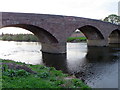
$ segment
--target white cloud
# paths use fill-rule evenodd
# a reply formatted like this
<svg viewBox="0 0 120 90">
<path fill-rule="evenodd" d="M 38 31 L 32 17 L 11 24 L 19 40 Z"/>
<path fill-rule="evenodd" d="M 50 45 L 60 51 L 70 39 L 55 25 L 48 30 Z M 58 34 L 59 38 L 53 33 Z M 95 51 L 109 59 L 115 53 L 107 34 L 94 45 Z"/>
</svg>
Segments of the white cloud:
<svg viewBox="0 0 120 90">
<path fill-rule="evenodd" d="M 117 13 L 117 6 L 118 0 L 1 0 L 0 3 L 0 11 L 13 12 L 21 12 L 32 13 L 36 13 L 53 14 L 66 15 L 70 16 L 68 15 L 76 16 L 92 18 L 103 18 L 107 15 L 113 13 Z"/>
</svg>

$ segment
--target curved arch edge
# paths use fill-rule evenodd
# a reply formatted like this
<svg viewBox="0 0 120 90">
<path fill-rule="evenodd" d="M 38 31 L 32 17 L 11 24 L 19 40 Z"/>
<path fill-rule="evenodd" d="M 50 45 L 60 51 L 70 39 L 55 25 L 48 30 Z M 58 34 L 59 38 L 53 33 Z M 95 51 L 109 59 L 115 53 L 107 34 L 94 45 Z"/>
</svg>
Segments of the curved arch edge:
<svg viewBox="0 0 120 90">
<path fill-rule="evenodd" d="M 112 31 L 109 36 L 109 44 L 120 44 L 120 30 L 118 29 L 116 29 Z"/>
<path fill-rule="evenodd" d="M 16 27 L 25 29 L 31 32 L 38 37 L 39 41 L 43 43 L 58 43 L 58 41 L 55 36 L 54 37 L 51 33 L 44 29 L 34 25 L 24 24 L 12 24 L 14 25 L 9 25 L 3 26 L 0 28 L 11 27 Z"/>
</svg>

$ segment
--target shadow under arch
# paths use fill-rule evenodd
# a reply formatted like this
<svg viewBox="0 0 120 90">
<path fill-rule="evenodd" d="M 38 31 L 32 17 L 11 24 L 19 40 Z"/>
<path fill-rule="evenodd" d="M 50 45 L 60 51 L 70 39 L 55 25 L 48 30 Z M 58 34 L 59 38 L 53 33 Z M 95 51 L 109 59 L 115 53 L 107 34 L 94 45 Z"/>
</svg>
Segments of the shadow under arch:
<svg viewBox="0 0 120 90">
<path fill-rule="evenodd" d="M 96 47 L 101 46 L 107 46 L 108 45 L 108 41 L 107 40 L 103 35 L 101 31 L 97 28 L 91 25 L 86 25 L 82 26 L 78 28 L 76 28 L 77 31 L 77 29 L 81 31 L 87 39 L 87 46 L 98 46 Z M 70 35 L 72 35 L 72 34 L 75 30 L 73 32 L 72 31 Z"/>
<path fill-rule="evenodd" d="M 116 29 L 117 30 L 113 30 L 109 36 L 109 44 L 120 44 L 120 30 Z"/>
<path fill-rule="evenodd" d="M 85 35 L 88 40 L 95 40 L 100 39 L 104 39 L 103 35 L 102 34 L 96 27 L 90 25 L 86 25 L 84 26 L 83 26 L 79 28 L 78 29 Z"/>
<path fill-rule="evenodd" d="M 8 25 L 1 28 L 10 27 L 16 27 L 25 29 L 31 32 L 36 36 L 37 36 L 37 37 L 39 40 L 39 42 L 44 43 L 58 43 L 58 41 L 55 37 L 55 35 L 54 37 L 51 33 L 44 29 L 37 26 L 26 24 L 15 24 L 11 25 Z"/>
</svg>

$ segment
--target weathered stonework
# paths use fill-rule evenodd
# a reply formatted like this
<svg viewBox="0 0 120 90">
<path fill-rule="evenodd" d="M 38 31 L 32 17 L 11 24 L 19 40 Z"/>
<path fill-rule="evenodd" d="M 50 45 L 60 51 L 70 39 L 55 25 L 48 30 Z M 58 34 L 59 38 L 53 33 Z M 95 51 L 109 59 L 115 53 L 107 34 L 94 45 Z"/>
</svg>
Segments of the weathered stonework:
<svg viewBox="0 0 120 90">
<path fill-rule="evenodd" d="M 66 53 L 66 41 L 69 36 L 71 36 L 71 35 L 76 29 L 80 29 L 80 31 L 84 33 L 88 40 L 88 46 L 108 46 L 109 41 L 108 41 L 110 37 L 109 37 L 114 30 L 118 30 L 117 31 L 119 35 L 120 30 L 120 26 L 106 22 L 101 21 L 92 19 L 84 18 L 80 17 L 66 16 L 55 15 L 41 14 L 21 13 L 1 12 L 0 12 L 0 16 L 2 16 L 0 19 L 1 23 L 0 28 L 9 27 L 18 27 L 26 29 L 30 31 L 37 36 L 40 41 L 42 44 L 42 50 L 43 52 L 56 53 Z M 114 43 L 120 43 L 118 42 L 120 41 L 116 42 L 114 39 Z M 112 34 L 115 35 L 117 34 Z M 111 41 L 112 43 L 112 38 Z"/>
</svg>

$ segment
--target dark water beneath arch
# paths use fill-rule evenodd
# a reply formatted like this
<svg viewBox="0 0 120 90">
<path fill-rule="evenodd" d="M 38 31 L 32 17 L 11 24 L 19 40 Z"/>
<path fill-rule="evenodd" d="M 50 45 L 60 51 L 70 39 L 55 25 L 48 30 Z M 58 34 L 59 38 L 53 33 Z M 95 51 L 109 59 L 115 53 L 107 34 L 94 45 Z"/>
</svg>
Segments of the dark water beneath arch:
<svg viewBox="0 0 120 90">
<path fill-rule="evenodd" d="M 61 70 L 66 73 L 73 74 L 78 78 L 82 79 L 86 83 L 90 86 L 94 88 L 118 88 L 118 86 L 120 86 L 118 82 L 119 80 L 118 75 L 120 68 L 119 69 L 120 53 L 120 48 L 118 44 L 114 45 L 112 45 L 109 47 L 87 47 L 86 43 L 67 43 L 67 54 L 53 54 L 43 53 L 40 51 L 41 45 L 40 47 L 40 43 L 34 42 L 14 42 L 0 41 L 0 58 L 5 59 L 12 59 L 12 60 L 24 62 L 32 64 L 43 64 L 47 66 L 52 66 L 59 70 Z"/>
</svg>

